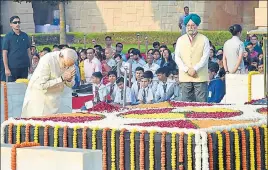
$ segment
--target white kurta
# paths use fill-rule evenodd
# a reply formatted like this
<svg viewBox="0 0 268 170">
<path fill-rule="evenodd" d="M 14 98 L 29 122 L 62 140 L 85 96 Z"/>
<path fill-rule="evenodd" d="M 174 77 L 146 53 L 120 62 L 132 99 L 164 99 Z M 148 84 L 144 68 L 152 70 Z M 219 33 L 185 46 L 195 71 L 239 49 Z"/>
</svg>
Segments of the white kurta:
<svg viewBox="0 0 268 170">
<path fill-rule="evenodd" d="M 55 51 L 57 52 L 52 52 L 47 54 L 40 59 L 39 63 L 30 80 L 26 91 L 23 105 L 21 117 L 28 118 L 30 117 L 43 116 L 57 113 L 60 107 L 61 95 L 64 89 L 65 84 L 70 87 L 72 87 L 74 83 L 74 79 L 72 82 L 64 83 L 61 78 L 62 73 L 63 74 L 64 70 L 60 68 L 59 57 L 60 51 Z"/>
</svg>

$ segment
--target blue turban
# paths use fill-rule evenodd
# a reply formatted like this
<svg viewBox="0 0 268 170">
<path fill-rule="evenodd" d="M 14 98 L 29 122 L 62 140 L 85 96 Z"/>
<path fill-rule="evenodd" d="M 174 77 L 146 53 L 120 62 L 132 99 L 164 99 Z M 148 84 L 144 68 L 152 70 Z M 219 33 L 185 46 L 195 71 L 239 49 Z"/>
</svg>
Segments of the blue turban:
<svg viewBox="0 0 268 170">
<path fill-rule="evenodd" d="M 184 25 L 188 25 L 187 24 L 191 19 L 198 27 L 201 22 L 201 18 L 196 14 L 189 14 L 189 15 L 185 17 L 184 21 Z"/>
</svg>

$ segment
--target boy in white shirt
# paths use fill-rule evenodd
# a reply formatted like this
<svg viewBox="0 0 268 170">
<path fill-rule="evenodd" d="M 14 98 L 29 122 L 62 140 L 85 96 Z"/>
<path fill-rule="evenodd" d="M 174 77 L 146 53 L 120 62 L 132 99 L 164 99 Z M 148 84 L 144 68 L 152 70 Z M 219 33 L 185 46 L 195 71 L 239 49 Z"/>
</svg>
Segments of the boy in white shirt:
<svg viewBox="0 0 268 170">
<path fill-rule="evenodd" d="M 133 104 L 137 104 L 139 103 L 138 98 L 138 93 L 140 89 L 141 85 L 140 87 L 141 78 L 143 77 L 144 69 L 141 67 L 137 67 L 135 71 L 135 77 L 136 81 L 133 82 L 131 89 L 132 96 L 132 100 Z"/>
<path fill-rule="evenodd" d="M 152 71 L 145 71 L 143 75 L 143 77 L 148 79 L 149 81 L 149 86 L 152 90 L 154 92 L 153 95 L 155 95 L 155 93 L 157 90 L 158 83 L 158 79 L 156 76 L 156 81 L 153 77 L 153 75 Z"/>
<path fill-rule="evenodd" d="M 92 83 L 93 98 L 93 105 L 94 105 L 100 102 L 106 101 L 106 97 L 108 93 L 107 89 L 105 85 L 101 83 L 103 77 L 101 72 L 94 72 L 92 75 L 91 79 Z M 86 101 L 85 106 L 82 107 L 81 110 L 86 110 L 89 108 L 86 106 L 88 102 L 87 103 Z"/>
<path fill-rule="evenodd" d="M 109 83 L 107 84 L 106 85 L 107 91 L 108 93 L 107 98 L 107 102 L 109 103 L 114 101 L 117 89 L 118 89 L 117 84 L 116 86 L 117 72 L 115 71 L 109 71 L 108 74 Z"/>
<path fill-rule="evenodd" d="M 118 87 L 117 91 L 116 92 L 114 103 L 122 105 L 123 103 L 123 97 L 124 83 L 124 79 L 123 77 L 119 77 L 121 78 L 117 79 L 116 83 Z M 131 103 L 131 90 L 130 88 L 126 86 L 126 105 L 130 105 Z"/>
<path fill-rule="evenodd" d="M 156 72 L 157 76 L 159 80 L 159 85 L 158 83 L 157 90 L 155 96 L 155 102 L 162 102 L 167 101 L 167 93 L 169 89 L 172 85 L 173 83 L 168 81 L 167 76 L 168 78 L 168 73 L 167 73 L 168 71 L 166 67 L 161 67 L 163 68 L 159 68 Z"/>
<path fill-rule="evenodd" d="M 175 70 L 173 71 L 174 79 L 176 82 L 172 84 L 172 85 L 169 89 L 167 93 L 167 99 L 170 100 L 181 101 L 181 91 L 179 85 L 179 74 L 178 70 Z"/>
<path fill-rule="evenodd" d="M 138 95 L 138 99 L 141 105 L 142 104 L 149 104 L 153 103 L 153 94 L 152 90 L 149 86 L 149 80 L 148 78 L 144 78 L 144 76 L 141 80 L 141 89 L 139 91 Z"/>
</svg>

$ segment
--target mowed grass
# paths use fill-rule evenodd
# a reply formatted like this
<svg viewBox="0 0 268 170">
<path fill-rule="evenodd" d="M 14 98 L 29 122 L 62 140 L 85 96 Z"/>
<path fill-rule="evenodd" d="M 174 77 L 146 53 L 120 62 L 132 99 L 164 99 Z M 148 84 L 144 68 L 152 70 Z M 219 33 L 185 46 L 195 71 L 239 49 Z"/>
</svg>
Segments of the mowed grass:
<svg viewBox="0 0 268 170">
<path fill-rule="evenodd" d="M 123 53 L 127 53 L 127 51 L 131 48 L 138 48 L 138 44 L 124 44 L 123 51 Z M 39 45 L 41 46 L 37 46 L 38 51 L 41 51 L 44 47 L 48 47 L 52 49 L 53 45 Z M 76 49 L 80 48 L 84 48 L 84 44 L 72 44 L 71 46 L 76 48 Z M 141 43 L 140 48 L 141 53 L 145 53 L 146 52 L 146 48 L 144 44 L 142 44 Z M 173 53 L 174 49 L 172 45 L 167 45 L 169 49 L 170 49 Z M 86 48 L 90 48 L 91 46 L 91 48 L 94 46 L 86 45 L 85 49 Z M 152 45 L 148 45 L 148 49 L 154 48 L 152 46 Z M 217 49 L 221 48 L 221 46 L 216 46 L 216 50 Z M 102 44 L 102 47 L 106 46 Z"/>
</svg>

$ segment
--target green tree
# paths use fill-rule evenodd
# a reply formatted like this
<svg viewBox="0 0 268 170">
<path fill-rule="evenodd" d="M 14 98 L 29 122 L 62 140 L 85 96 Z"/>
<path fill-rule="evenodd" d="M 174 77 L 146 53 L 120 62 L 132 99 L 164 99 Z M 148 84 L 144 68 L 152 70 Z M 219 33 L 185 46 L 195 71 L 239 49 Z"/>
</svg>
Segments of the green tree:
<svg viewBox="0 0 268 170">
<path fill-rule="evenodd" d="M 65 3 L 67 3 L 71 0 L 41 0 L 43 2 L 50 3 L 52 5 L 57 5 L 59 6 L 60 18 L 60 44 L 67 44 L 66 31 L 66 25 L 65 8 Z M 14 0 L 12 1 L 20 3 L 24 1 L 27 3 L 28 2 L 30 3 L 35 0 Z M 39 1 L 41 1 L 39 0 L 37 0 Z"/>
</svg>

